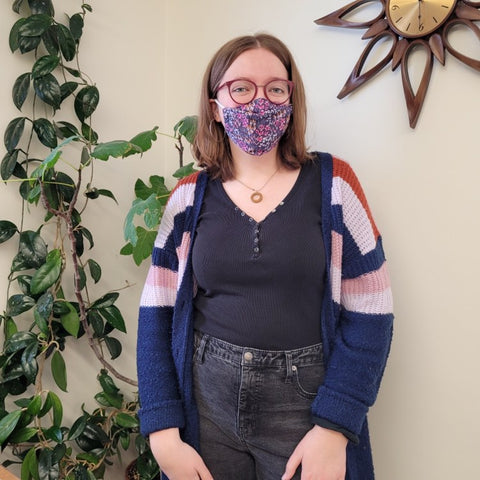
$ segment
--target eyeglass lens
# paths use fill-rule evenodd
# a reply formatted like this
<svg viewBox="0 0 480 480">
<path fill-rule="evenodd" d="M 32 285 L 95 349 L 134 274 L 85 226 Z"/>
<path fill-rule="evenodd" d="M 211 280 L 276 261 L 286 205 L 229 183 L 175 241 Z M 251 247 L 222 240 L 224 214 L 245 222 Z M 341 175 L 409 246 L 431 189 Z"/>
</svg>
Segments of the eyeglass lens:
<svg viewBox="0 0 480 480">
<path fill-rule="evenodd" d="M 229 92 L 231 97 L 236 103 L 243 104 L 251 102 L 256 95 L 257 86 L 251 81 L 243 79 L 239 79 L 232 82 L 229 86 Z M 273 103 L 278 104 L 286 102 L 291 94 L 291 89 L 288 81 L 282 80 L 272 80 L 272 81 L 263 86 L 265 97 Z"/>
</svg>

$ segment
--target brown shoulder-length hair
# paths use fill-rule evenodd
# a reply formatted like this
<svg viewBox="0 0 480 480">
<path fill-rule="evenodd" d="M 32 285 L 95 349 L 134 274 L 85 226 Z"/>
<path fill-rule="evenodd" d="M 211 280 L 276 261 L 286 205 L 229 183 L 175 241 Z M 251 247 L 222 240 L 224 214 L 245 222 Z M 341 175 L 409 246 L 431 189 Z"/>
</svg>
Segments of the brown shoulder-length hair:
<svg viewBox="0 0 480 480">
<path fill-rule="evenodd" d="M 193 142 L 192 151 L 200 166 L 206 168 L 213 178 L 220 178 L 224 181 L 231 179 L 234 175 L 232 155 L 228 138 L 221 123 L 215 120 L 210 101 L 216 95 L 216 91 L 226 71 L 239 55 L 251 49 L 263 48 L 273 53 L 282 63 L 288 72 L 289 80 L 294 81 L 294 86 L 291 101 L 293 108 L 292 116 L 287 129 L 279 143 L 279 154 L 281 162 L 288 168 L 295 169 L 301 166 L 311 156 L 307 151 L 305 143 L 306 119 L 306 105 L 304 88 L 302 80 L 293 58 L 286 45 L 277 38 L 268 34 L 261 33 L 253 35 L 237 37 L 228 42 L 220 48 L 210 61 L 203 78 L 200 100 L 200 105 L 196 137 Z"/>
</svg>

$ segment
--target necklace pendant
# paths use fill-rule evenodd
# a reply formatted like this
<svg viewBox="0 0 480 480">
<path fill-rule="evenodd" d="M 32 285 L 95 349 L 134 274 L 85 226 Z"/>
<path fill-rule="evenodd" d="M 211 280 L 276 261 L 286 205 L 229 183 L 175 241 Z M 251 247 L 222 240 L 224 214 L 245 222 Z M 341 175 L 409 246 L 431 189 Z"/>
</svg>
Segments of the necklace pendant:
<svg viewBox="0 0 480 480">
<path fill-rule="evenodd" d="M 258 191 L 254 191 L 251 195 L 250 197 L 252 202 L 257 203 L 261 202 L 263 199 L 263 195 Z"/>
</svg>

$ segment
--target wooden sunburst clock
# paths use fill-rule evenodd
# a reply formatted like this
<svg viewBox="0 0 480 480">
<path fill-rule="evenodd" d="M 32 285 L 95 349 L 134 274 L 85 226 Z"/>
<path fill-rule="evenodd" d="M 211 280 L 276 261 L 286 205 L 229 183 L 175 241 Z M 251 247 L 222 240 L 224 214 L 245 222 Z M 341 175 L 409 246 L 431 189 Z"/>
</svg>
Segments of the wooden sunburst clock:
<svg viewBox="0 0 480 480">
<path fill-rule="evenodd" d="M 408 112 L 410 127 L 415 128 L 423 104 L 430 80 L 434 59 L 438 60 L 441 64 L 445 65 L 445 50 L 462 62 L 475 70 L 480 71 L 480 61 L 464 54 L 452 47 L 449 38 L 453 28 L 467 29 L 473 32 L 480 42 L 480 29 L 476 22 L 480 20 L 480 1 L 454 0 L 356 0 L 314 22 L 319 25 L 347 28 L 368 28 L 362 38 L 370 40 L 338 96 L 341 100 L 372 78 L 391 62 L 393 71 L 401 65 L 402 84 Z M 408 60 L 414 49 L 423 49 L 426 53 L 426 62 L 417 91 L 413 90 L 408 69 Z M 391 47 L 387 54 L 368 70 L 363 72 L 365 63 L 377 43 L 386 40 L 391 41 Z M 368 3 L 380 5 L 380 12 L 375 14 L 375 17 L 365 21 L 351 21 L 346 19 L 353 12 Z"/>
</svg>

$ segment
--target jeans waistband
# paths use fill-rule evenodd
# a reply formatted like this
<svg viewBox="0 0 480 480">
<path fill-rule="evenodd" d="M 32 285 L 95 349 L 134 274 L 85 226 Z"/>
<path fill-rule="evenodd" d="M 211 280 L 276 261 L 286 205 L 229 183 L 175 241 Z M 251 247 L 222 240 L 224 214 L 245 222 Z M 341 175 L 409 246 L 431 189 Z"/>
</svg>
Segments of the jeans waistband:
<svg viewBox="0 0 480 480">
<path fill-rule="evenodd" d="M 292 350 L 265 350 L 235 345 L 225 341 L 200 332 L 196 331 L 194 341 L 196 359 L 202 359 L 205 354 L 212 354 L 229 362 L 241 365 L 257 366 L 268 367 L 281 367 L 291 365 L 301 366 L 306 365 L 319 364 L 323 363 L 323 349 L 321 343 L 316 344 Z"/>
</svg>

